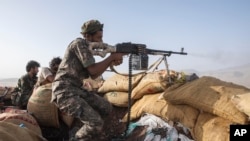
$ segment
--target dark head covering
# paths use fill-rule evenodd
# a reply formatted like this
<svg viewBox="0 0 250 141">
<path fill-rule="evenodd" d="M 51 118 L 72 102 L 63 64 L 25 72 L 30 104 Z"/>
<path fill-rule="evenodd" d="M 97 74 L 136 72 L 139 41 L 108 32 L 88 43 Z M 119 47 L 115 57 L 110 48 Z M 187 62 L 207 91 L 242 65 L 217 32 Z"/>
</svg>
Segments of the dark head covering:
<svg viewBox="0 0 250 141">
<path fill-rule="evenodd" d="M 92 20 L 85 22 L 82 26 L 82 28 L 81 26 L 82 32 L 80 33 L 84 34 L 88 33 L 86 34 L 92 34 L 98 31 L 102 31 L 103 29 L 103 24 L 102 24 L 97 20 Z"/>
</svg>

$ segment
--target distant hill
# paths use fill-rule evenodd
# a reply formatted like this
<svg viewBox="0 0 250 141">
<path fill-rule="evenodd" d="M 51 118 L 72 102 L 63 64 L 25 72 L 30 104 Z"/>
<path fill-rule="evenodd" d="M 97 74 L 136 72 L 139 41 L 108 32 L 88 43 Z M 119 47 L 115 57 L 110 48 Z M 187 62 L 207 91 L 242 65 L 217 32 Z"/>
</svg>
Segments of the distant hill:
<svg viewBox="0 0 250 141">
<path fill-rule="evenodd" d="M 5 79 L 0 79 L 0 86 L 9 86 L 13 87 L 17 85 L 18 78 L 7 78 Z"/>
<path fill-rule="evenodd" d="M 206 76 L 210 76 L 215 77 L 221 80 L 229 82 L 232 82 L 236 84 L 242 85 L 246 87 L 250 88 L 250 63 L 248 64 L 236 67 L 229 68 L 218 70 L 202 72 L 198 71 L 194 69 L 187 70 L 183 70 L 184 72 L 189 73 L 196 73 L 199 77 Z M 18 79 L 19 78 L 10 78 L 6 79 L 0 79 L 0 86 L 16 86 Z M 114 74 L 113 72 L 105 75 L 107 75 L 108 76 L 103 78 L 106 78 Z"/>
<path fill-rule="evenodd" d="M 250 88 L 250 64 L 247 64 L 245 65 L 234 67 L 218 70 L 211 71 L 201 72 L 194 70 L 187 70 L 183 72 L 192 73 L 192 72 L 195 73 L 200 77 L 203 76 L 210 76 L 215 77 L 221 80 L 234 83 L 237 84 L 242 85 L 246 87 Z"/>
<path fill-rule="evenodd" d="M 231 82 L 245 86 L 249 88 L 250 88 L 250 64 L 247 65 L 243 66 L 242 66 L 231 68 L 216 71 L 204 72 L 199 75 L 205 76 L 203 75 L 212 76 L 213 76 L 225 81 Z"/>
</svg>

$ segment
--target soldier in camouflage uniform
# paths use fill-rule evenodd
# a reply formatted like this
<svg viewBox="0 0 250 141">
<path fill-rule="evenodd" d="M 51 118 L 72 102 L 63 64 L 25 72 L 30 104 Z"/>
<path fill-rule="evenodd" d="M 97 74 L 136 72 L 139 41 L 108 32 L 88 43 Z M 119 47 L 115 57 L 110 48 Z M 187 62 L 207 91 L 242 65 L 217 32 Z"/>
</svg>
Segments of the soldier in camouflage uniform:
<svg viewBox="0 0 250 141">
<path fill-rule="evenodd" d="M 94 137 L 101 133 L 103 125 L 103 121 L 102 117 L 109 114 L 111 112 L 112 108 L 111 104 L 103 98 L 93 92 L 86 91 L 83 87 L 83 80 L 90 77 L 94 79 L 101 75 L 112 63 L 115 65 L 121 65 L 124 54 L 120 53 L 112 53 L 106 58 L 103 61 L 96 63 L 94 58 L 88 48 L 90 42 L 96 42 L 96 44 L 91 44 L 95 47 L 106 47 L 106 44 L 102 43 L 103 31 L 103 25 L 97 20 L 91 20 L 84 23 L 82 27 L 82 34 L 84 38 L 78 38 L 74 40 L 69 44 L 67 48 L 64 56 L 56 74 L 55 79 L 52 84 L 52 101 L 56 103 L 56 104 L 62 112 L 66 113 L 80 120 L 84 125 L 76 132 L 74 136 L 71 140 L 79 140 L 83 141 L 88 140 L 95 140 Z"/>
<path fill-rule="evenodd" d="M 26 109 L 27 108 L 27 104 L 30 97 L 33 91 L 34 85 L 36 84 L 37 80 L 37 74 L 39 70 L 38 69 L 40 66 L 41 65 L 37 62 L 33 60 L 32 60 L 28 62 L 26 66 L 26 70 L 27 74 L 24 75 L 20 78 L 19 78 L 17 86 L 12 93 L 12 104 L 16 105 L 17 106 L 22 109 Z"/>
</svg>

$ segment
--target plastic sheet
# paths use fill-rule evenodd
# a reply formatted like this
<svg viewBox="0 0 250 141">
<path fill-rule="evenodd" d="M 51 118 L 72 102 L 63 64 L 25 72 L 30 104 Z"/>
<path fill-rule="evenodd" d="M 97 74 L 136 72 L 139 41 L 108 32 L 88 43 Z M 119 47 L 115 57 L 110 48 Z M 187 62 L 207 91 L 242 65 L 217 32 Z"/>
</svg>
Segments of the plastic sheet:
<svg viewBox="0 0 250 141">
<path fill-rule="evenodd" d="M 182 134 L 179 134 L 179 137 L 180 141 L 195 141 L 191 139 L 190 139 L 186 136 Z"/>
<path fill-rule="evenodd" d="M 189 138 L 182 134 L 179 134 L 177 130 L 172 126 L 162 119 L 152 114 L 146 113 L 145 115 L 141 117 L 138 121 L 130 124 L 128 129 L 127 134 L 128 135 L 133 132 L 134 129 L 138 126 L 147 126 L 147 130 L 146 135 L 144 139 L 144 141 L 178 141 L 178 139 L 181 141 L 195 141 L 190 139 Z M 177 126 L 181 127 L 185 133 L 189 133 L 188 129 L 183 126 L 182 124 L 178 123 Z M 162 136 L 162 132 L 164 133 Z"/>
</svg>

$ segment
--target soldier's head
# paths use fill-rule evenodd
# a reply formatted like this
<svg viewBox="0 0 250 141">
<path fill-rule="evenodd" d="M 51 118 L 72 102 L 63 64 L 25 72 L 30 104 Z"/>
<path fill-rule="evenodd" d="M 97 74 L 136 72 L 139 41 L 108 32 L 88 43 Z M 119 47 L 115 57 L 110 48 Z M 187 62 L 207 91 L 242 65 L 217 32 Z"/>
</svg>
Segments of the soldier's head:
<svg viewBox="0 0 250 141">
<path fill-rule="evenodd" d="M 81 29 L 82 31 L 81 33 L 86 40 L 92 42 L 102 42 L 103 32 L 103 24 L 102 24 L 97 20 L 90 20 L 86 22 L 82 25 Z"/>
<path fill-rule="evenodd" d="M 40 65 L 37 61 L 31 60 L 27 63 L 26 68 L 26 72 L 33 75 L 33 76 L 37 75 L 37 74 L 39 70 L 37 69 L 41 66 Z"/>
<path fill-rule="evenodd" d="M 57 71 L 60 64 L 62 60 L 60 57 L 55 57 L 50 61 L 49 66 L 53 74 L 55 74 Z"/>
</svg>

